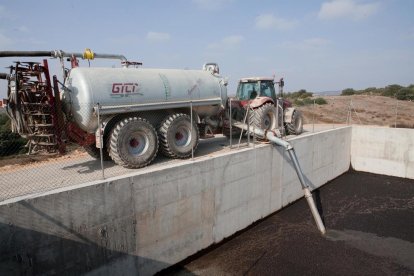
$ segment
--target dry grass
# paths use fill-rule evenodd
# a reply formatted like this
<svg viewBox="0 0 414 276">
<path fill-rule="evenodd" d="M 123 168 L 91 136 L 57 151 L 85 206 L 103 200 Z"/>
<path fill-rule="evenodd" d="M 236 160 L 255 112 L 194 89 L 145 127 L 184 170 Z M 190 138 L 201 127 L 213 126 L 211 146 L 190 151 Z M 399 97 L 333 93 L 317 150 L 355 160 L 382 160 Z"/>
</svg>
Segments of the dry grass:
<svg viewBox="0 0 414 276">
<path fill-rule="evenodd" d="M 329 103 L 325 105 L 308 106 L 298 107 L 302 112 L 306 123 L 336 123 L 334 124 L 346 123 L 348 119 L 355 124 L 389 126 L 393 126 L 408 128 L 414 128 L 414 102 L 402 101 L 387 97 L 380 96 L 358 95 L 350 96 L 326 96 L 322 97 Z M 350 113 L 350 106 L 353 108 Z"/>
</svg>

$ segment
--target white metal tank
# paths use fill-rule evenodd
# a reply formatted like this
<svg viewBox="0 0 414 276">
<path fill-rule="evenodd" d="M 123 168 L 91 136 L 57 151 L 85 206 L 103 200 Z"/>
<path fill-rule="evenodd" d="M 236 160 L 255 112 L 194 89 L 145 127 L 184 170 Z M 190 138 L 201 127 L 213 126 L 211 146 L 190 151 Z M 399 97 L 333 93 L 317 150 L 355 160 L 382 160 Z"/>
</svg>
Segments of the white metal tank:
<svg viewBox="0 0 414 276">
<path fill-rule="evenodd" d="M 62 93 L 62 98 L 65 108 L 65 113 L 70 112 L 73 116 L 75 122 L 84 130 L 91 133 L 95 132 L 97 128 L 97 118 L 94 112 L 94 107 L 99 103 L 102 108 L 100 112 L 103 116 L 121 113 L 188 107 L 192 101 L 195 110 L 201 117 L 215 115 L 227 100 L 227 93 L 226 84 L 223 77 L 208 71 L 198 70 L 156 69 L 130 68 L 98 68 L 75 68 L 70 71 L 65 83 L 66 89 Z"/>
</svg>

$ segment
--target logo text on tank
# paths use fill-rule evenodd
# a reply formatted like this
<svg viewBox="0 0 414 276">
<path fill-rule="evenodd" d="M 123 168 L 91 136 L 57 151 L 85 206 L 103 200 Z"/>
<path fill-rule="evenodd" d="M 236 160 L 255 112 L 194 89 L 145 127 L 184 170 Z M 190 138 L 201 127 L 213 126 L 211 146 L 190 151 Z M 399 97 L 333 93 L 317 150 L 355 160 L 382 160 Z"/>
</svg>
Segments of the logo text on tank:
<svg viewBox="0 0 414 276">
<path fill-rule="evenodd" d="M 112 85 L 112 89 L 111 96 L 114 97 L 126 97 L 134 95 L 143 95 L 143 93 L 139 92 L 140 88 L 138 84 L 139 83 L 113 83 Z"/>
</svg>

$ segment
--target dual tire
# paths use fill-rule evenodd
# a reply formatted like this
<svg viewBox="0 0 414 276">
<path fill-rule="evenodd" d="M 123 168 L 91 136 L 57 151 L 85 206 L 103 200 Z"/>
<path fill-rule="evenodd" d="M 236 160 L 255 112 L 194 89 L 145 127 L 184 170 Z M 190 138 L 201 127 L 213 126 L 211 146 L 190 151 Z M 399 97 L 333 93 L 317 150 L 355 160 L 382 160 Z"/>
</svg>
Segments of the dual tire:
<svg viewBox="0 0 414 276">
<path fill-rule="evenodd" d="M 191 122 L 190 115 L 179 113 L 167 116 L 161 123 L 157 131 L 150 122 L 143 118 L 137 117 L 131 117 L 120 120 L 113 128 L 109 134 L 107 141 L 107 147 L 104 151 L 104 159 L 107 160 L 110 158 L 117 164 L 127 168 L 140 168 L 146 166 L 151 163 L 156 156 L 159 148 L 160 147 L 162 153 L 167 156 L 173 158 L 188 158 L 198 145 L 199 139 L 199 132 L 196 124 Z M 84 148 L 92 157 L 99 158 L 99 149 L 93 146 L 89 146 Z"/>
<path fill-rule="evenodd" d="M 197 126 L 194 122 L 192 123 L 189 115 L 181 113 L 178 113 L 167 116 L 161 123 L 158 130 L 159 137 L 160 143 L 161 151 L 165 156 L 173 158 L 178 158 L 182 159 L 190 157 L 193 149 L 194 150 L 197 148 L 199 140 L 199 131 Z"/>
</svg>

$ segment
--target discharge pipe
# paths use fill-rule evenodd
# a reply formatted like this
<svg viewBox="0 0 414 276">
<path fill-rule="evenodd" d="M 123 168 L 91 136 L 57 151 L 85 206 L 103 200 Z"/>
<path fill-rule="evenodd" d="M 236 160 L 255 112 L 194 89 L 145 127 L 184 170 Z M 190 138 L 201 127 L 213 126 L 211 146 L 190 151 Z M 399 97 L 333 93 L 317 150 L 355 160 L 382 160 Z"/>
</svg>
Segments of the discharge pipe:
<svg viewBox="0 0 414 276">
<path fill-rule="evenodd" d="M 65 58 L 65 57 L 69 58 L 74 57 L 81 58 L 85 59 L 85 54 L 88 52 L 86 51 L 83 53 L 75 53 L 77 52 L 71 53 L 65 52 L 61 50 L 54 50 L 50 51 L 0 51 L 0 57 L 44 57 L 61 58 Z M 93 58 L 112 59 L 118 59 L 123 62 L 127 62 L 126 56 L 115 54 L 105 54 L 93 53 L 90 51 L 87 53 L 92 53 Z"/>
<path fill-rule="evenodd" d="M 0 73 L 0 79 L 7 79 L 5 80 L 9 79 L 10 75 L 5 73 Z"/>
<path fill-rule="evenodd" d="M 262 138 L 266 138 L 273 143 L 283 147 L 286 149 L 289 155 L 299 179 L 303 192 L 315 221 L 316 224 L 319 230 L 322 234 L 326 234 L 326 230 L 321 218 L 314 201 L 309 186 L 305 180 L 300 166 L 296 155 L 294 149 L 291 144 L 277 137 L 275 133 L 252 127 L 240 122 L 236 122 L 232 125 L 241 129 L 248 130 Z"/>
</svg>

